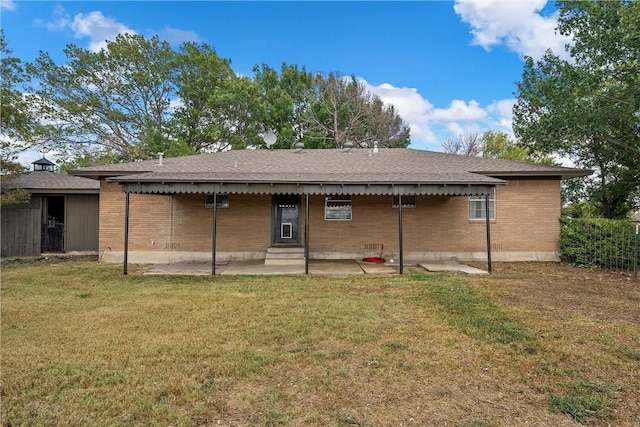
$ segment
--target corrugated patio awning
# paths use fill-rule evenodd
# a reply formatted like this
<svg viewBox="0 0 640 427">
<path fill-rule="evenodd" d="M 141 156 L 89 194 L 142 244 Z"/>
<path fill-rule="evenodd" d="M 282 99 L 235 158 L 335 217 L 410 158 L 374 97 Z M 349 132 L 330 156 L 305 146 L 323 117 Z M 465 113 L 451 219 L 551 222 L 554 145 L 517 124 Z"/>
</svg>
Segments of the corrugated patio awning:
<svg viewBox="0 0 640 427">
<path fill-rule="evenodd" d="M 398 173 L 390 180 L 388 174 L 381 176 L 373 173 L 365 174 L 345 174 L 315 173 L 311 179 L 308 174 L 299 173 L 295 174 L 288 173 L 286 177 L 278 173 L 153 173 L 153 172 L 112 178 L 107 181 L 121 183 L 125 192 L 154 194 L 199 193 L 214 194 L 295 194 L 328 195 L 443 195 L 451 196 L 460 195 L 479 195 L 490 194 L 495 185 L 505 185 L 507 181 L 482 175 L 465 172 L 454 173 L 408 174 Z"/>
<path fill-rule="evenodd" d="M 252 194 L 300 194 L 323 195 L 455 195 L 483 195 L 491 192 L 491 188 L 497 185 L 505 185 L 507 181 L 479 174 L 467 172 L 419 172 L 398 170 L 391 172 L 356 172 L 348 171 L 328 172 L 272 171 L 268 172 L 236 171 L 180 172 L 170 171 L 138 173 L 111 178 L 106 181 L 121 183 L 124 191 L 136 193 L 166 194 L 185 193 Z"/>
</svg>

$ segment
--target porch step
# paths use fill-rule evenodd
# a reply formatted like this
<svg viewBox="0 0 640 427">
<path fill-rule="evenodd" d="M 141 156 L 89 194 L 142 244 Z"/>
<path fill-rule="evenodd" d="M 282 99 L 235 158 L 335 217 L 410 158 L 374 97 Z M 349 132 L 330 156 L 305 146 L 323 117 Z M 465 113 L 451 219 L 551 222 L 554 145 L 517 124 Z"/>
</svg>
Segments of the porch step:
<svg viewBox="0 0 640 427">
<path fill-rule="evenodd" d="M 265 260 L 265 265 L 304 265 L 304 247 L 276 247 L 268 247 Z"/>
</svg>

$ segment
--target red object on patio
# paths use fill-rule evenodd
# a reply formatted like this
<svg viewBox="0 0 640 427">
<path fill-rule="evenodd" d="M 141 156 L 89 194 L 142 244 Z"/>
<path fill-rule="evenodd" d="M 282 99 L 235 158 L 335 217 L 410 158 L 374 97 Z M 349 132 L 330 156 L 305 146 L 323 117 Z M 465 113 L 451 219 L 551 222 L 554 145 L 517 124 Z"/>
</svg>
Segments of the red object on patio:
<svg viewBox="0 0 640 427">
<path fill-rule="evenodd" d="M 378 263 L 384 263 L 387 261 L 383 258 L 379 257 L 365 257 L 367 258 L 363 258 L 364 263 L 365 262 Z"/>
</svg>

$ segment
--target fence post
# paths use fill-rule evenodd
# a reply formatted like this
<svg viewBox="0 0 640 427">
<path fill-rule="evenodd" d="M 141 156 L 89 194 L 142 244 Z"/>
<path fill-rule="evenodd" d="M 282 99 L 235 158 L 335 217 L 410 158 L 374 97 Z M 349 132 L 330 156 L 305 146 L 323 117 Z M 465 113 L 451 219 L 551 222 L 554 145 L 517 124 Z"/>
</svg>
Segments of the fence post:
<svg viewBox="0 0 640 427">
<path fill-rule="evenodd" d="M 634 278 L 637 278 L 638 272 L 638 247 L 639 241 L 638 243 L 639 237 L 639 224 L 635 224 L 635 237 L 634 258 Z"/>
</svg>

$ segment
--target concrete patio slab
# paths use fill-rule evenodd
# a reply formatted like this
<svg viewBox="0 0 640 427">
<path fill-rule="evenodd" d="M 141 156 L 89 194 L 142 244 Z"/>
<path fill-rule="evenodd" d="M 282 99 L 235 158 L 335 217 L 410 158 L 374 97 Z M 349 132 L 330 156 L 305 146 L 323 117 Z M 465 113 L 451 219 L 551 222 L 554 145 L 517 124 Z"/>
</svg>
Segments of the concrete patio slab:
<svg viewBox="0 0 640 427">
<path fill-rule="evenodd" d="M 463 272 L 468 274 L 485 275 L 489 274 L 487 271 L 452 261 L 445 262 L 419 262 L 418 265 L 422 268 L 428 271 L 433 272 Z"/>
<path fill-rule="evenodd" d="M 398 274 L 397 265 L 370 263 L 357 260 L 309 260 L 309 274 L 316 275 L 329 275 L 343 277 L 351 275 L 372 274 Z M 299 275 L 304 274 L 304 265 L 265 265 L 264 260 L 245 260 L 216 263 L 216 275 Z M 211 275 L 211 262 L 199 261 L 183 261 L 169 264 L 153 264 L 145 266 L 144 275 Z M 486 271 L 452 261 L 446 262 L 424 262 L 410 263 L 432 272 L 463 272 L 469 274 L 489 274 Z"/>
<path fill-rule="evenodd" d="M 248 260 L 216 264 L 216 275 L 289 275 L 304 274 L 304 265 L 265 265 L 264 260 Z M 146 266 L 145 275 L 171 274 L 180 275 L 211 275 L 211 262 L 197 261 L 185 261 L 169 264 L 154 264 Z M 343 276 L 365 274 L 363 270 L 355 260 L 309 260 L 309 274 Z"/>
<path fill-rule="evenodd" d="M 363 270 L 365 274 L 392 274 L 397 273 L 397 270 L 390 266 L 385 264 L 379 263 L 375 263 L 360 261 L 358 261 L 359 267 Z"/>
</svg>

